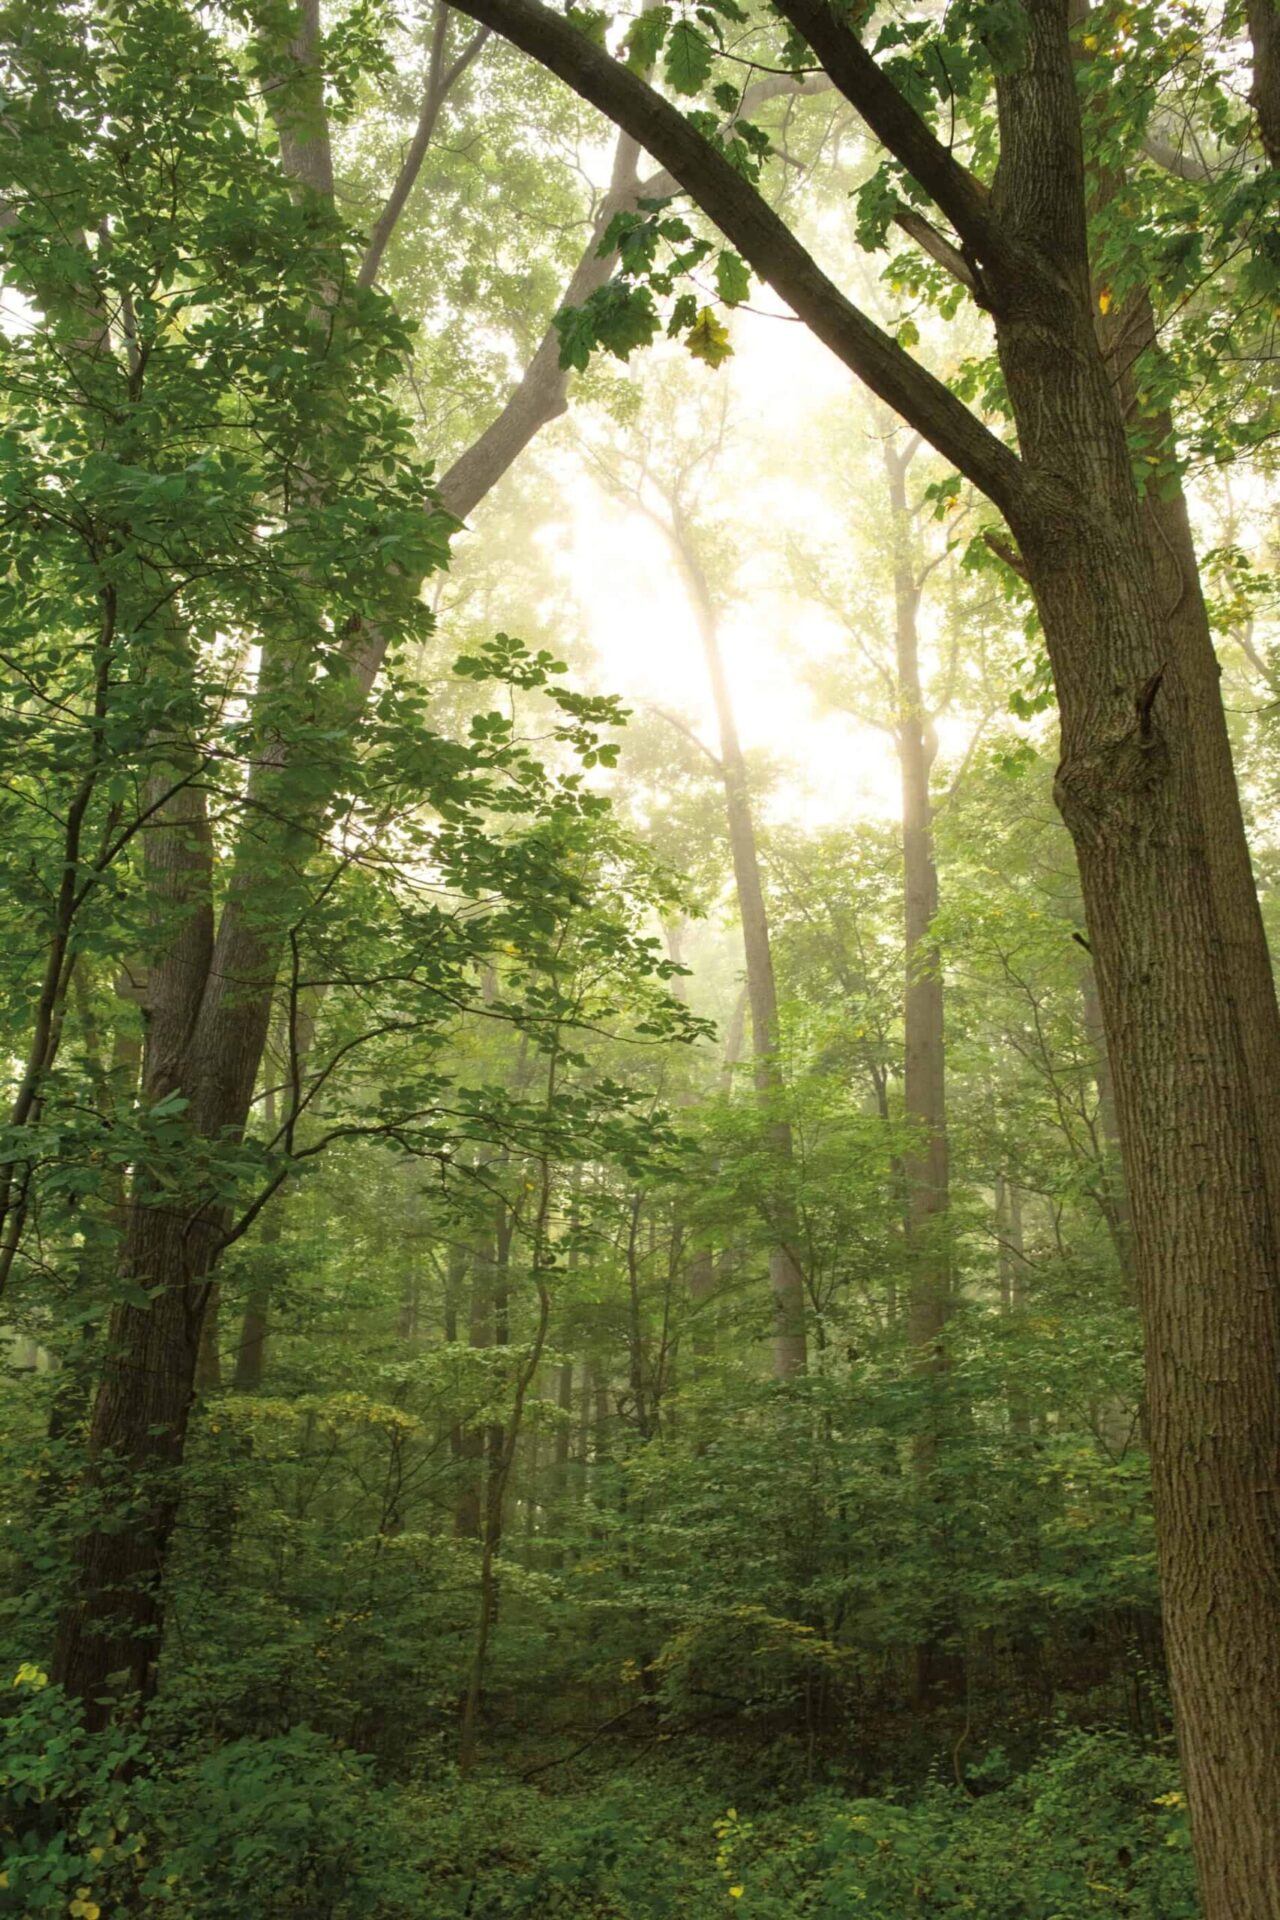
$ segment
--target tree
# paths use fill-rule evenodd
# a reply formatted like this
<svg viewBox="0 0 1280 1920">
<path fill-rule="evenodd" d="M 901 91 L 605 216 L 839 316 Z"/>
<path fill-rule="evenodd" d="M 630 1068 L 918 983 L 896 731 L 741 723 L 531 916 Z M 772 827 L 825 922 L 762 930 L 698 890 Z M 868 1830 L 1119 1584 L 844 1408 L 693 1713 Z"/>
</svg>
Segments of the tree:
<svg viewBox="0 0 1280 1920">
<path fill-rule="evenodd" d="M 775 1178 L 762 1203 L 770 1228 L 769 1279 L 772 1298 L 774 1374 L 781 1379 L 805 1372 L 807 1361 L 805 1282 L 793 1189 L 794 1166 L 781 1053 L 779 1002 L 750 785 L 721 644 L 718 599 L 705 557 L 707 533 L 699 526 L 694 504 L 724 449 L 729 422 L 722 406 L 718 425 L 695 452 L 662 461 L 651 436 L 621 473 L 605 456 L 592 453 L 591 466 L 612 490 L 626 497 L 661 533 L 684 582 L 701 643 L 714 705 L 719 742 L 716 770 L 722 785 L 735 892 L 743 937 L 747 999 L 751 1015 L 753 1079 Z"/>
</svg>

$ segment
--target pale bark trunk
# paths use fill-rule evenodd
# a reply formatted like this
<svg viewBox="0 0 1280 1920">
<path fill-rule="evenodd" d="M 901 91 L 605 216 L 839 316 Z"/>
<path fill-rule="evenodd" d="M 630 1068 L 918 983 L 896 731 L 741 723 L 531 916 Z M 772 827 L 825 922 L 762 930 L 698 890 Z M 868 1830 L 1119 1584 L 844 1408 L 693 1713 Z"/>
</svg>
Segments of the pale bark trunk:
<svg viewBox="0 0 1280 1920">
<path fill-rule="evenodd" d="M 897 697 L 896 735 L 901 778 L 905 953 L 904 1016 L 904 1115 L 912 1134 L 904 1154 L 911 1281 L 908 1337 L 922 1364 L 935 1371 L 943 1360 L 939 1344 L 951 1307 L 951 1275 L 947 1231 L 948 1197 L 948 1150 L 946 1126 L 944 993 L 940 959 L 931 931 L 939 902 L 929 783 L 935 745 L 923 704 L 919 665 L 917 618 L 920 597 L 911 550 L 906 489 L 907 460 L 884 443 L 893 531 Z"/>
<path fill-rule="evenodd" d="M 920 1495 L 935 1513 L 937 1498 L 930 1485 L 945 1450 L 947 1358 L 944 1335 L 951 1312 L 951 1269 L 948 1233 L 948 1147 L 946 1126 L 944 997 L 940 958 L 931 933 L 940 898 L 933 841 L 930 775 L 936 743 L 924 709 L 919 660 L 918 619 L 920 592 L 912 546 L 906 482 L 912 451 L 899 454 L 886 436 L 884 447 L 893 553 L 897 711 L 895 729 L 902 793 L 904 952 L 904 1117 L 910 1133 L 901 1161 L 906 1190 L 909 1285 L 907 1328 L 913 1367 L 925 1384 L 924 1418 L 913 1444 L 913 1464 Z M 922 1705 L 936 1704 L 963 1693 L 963 1665 L 955 1649 L 956 1631 L 946 1600 L 936 1598 L 929 1627 L 916 1650 L 916 1699 Z M 942 1528 L 934 1525 L 935 1546 L 941 1546 Z"/>
<path fill-rule="evenodd" d="M 713 694 L 720 744 L 720 762 L 737 899 L 743 935 L 753 1051 L 753 1079 L 776 1172 L 776 1185 L 764 1199 L 773 1240 L 769 1256 L 769 1274 L 773 1305 L 772 1365 L 775 1376 L 783 1379 L 805 1371 L 807 1364 L 805 1284 L 799 1249 L 799 1225 L 791 1192 L 794 1158 L 791 1127 L 785 1111 L 785 1083 L 778 1055 L 779 1031 L 777 988 L 746 768 L 721 651 L 712 595 L 689 532 L 676 506 L 670 535 L 689 584 Z"/>
</svg>

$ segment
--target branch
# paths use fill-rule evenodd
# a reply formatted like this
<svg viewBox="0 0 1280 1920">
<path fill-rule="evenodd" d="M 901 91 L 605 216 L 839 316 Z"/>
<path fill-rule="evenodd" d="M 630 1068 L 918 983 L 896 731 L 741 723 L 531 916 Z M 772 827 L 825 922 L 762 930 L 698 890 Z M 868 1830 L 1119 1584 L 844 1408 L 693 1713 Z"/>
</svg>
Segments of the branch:
<svg viewBox="0 0 1280 1920">
<path fill-rule="evenodd" d="M 881 143 L 906 169 L 950 221 L 966 246 L 992 268 L 1011 266 L 1009 243 L 992 212 L 987 188 L 956 159 L 950 149 L 941 142 L 826 0 L 778 0 L 778 10 L 811 46 L 832 79 Z"/>
<path fill-rule="evenodd" d="M 899 202 L 892 221 L 958 282 L 973 293 L 978 290 L 972 269 L 960 251 L 919 212 Z"/>
<path fill-rule="evenodd" d="M 678 732 L 706 758 L 719 775 L 723 775 L 723 764 L 719 757 L 697 736 L 695 732 L 671 712 L 650 702 L 643 702 L 645 706 L 674 730 Z"/>
<path fill-rule="evenodd" d="M 1028 577 L 1025 565 L 1016 548 L 991 529 L 984 529 L 982 537 L 989 550 L 999 558 L 1021 579 L 1025 582 Z"/>
<path fill-rule="evenodd" d="M 371 233 L 369 243 L 357 275 L 357 285 L 363 289 L 373 285 L 390 238 L 417 179 L 434 134 L 440 110 L 451 89 L 477 55 L 489 35 L 489 29 L 481 27 L 447 69 L 443 67 L 450 10 L 446 4 L 437 4 L 424 100 L 415 132 L 397 177 Z"/>
<path fill-rule="evenodd" d="M 1184 152 L 1169 140 L 1156 133 L 1149 133 L 1142 143 L 1142 155 L 1166 172 L 1194 184 L 1204 183 L 1211 177 L 1209 169 L 1194 156 Z"/>
<path fill-rule="evenodd" d="M 840 292 L 764 199 L 681 113 L 642 80 L 537 0 L 466 0 L 459 10 L 494 28 L 542 64 L 641 143 L 673 175 L 756 271 L 846 366 L 1005 512 L 1016 519 L 1023 488 L 1023 469 L 1016 455 L 937 379 L 917 363 Z"/>
<path fill-rule="evenodd" d="M 500 413 L 444 474 L 439 488 L 446 507 L 457 517 L 465 520 L 543 428 L 567 410 L 567 372 L 560 364 L 560 334 L 551 324 Z M 617 143 L 609 191 L 600 208 L 582 256 L 558 302 L 558 310 L 580 306 L 612 276 L 616 254 L 600 257 L 599 246 L 615 213 L 632 208 L 643 198 L 664 198 L 678 190 L 679 184 L 664 168 L 641 181 L 637 178 L 638 144 L 624 132 Z M 769 76 L 747 88 L 729 125 L 779 97 L 810 97 L 832 90 L 827 76 Z"/>
<path fill-rule="evenodd" d="M 560 336 L 553 323 L 548 327 L 518 383 L 498 415 L 442 476 L 439 492 L 448 512 L 463 521 L 503 476 L 540 430 L 567 410 L 567 372 L 560 365 Z M 616 255 L 601 256 L 599 249 L 614 214 L 634 206 L 638 198 L 665 195 L 668 183 L 660 176 L 641 183 L 636 179 L 637 145 L 626 133 L 619 133 L 609 191 L 602 203 L 582 255 L 558 302 L 560 309 L 579 306 L 610 279 Z"/>
</svg>

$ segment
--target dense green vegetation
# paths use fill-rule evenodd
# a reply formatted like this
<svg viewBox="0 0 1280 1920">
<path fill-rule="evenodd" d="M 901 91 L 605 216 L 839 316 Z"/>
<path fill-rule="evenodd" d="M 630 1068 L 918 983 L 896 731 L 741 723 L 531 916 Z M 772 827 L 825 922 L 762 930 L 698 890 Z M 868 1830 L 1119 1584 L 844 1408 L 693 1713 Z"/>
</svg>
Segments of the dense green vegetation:
<svg viewBox="0 0 1280 1920">
<path fill-rule="evenodd" d="M 1280 1868 L 1277 1666 L 1280 1244 L 1272 1245 L 1274 999 L 1262 930 L 1275 911 L 1274 366 L 1280 33 L 1268 13 L 1153 1 L 1067 13 L 1048 0 L 849 14 L 804 0 L 551 15 L 532 0 L 425 6 L 14 0 L 0 8 L 0 1028 L 7 1106 L 0 1138 L 0 1915 L 163 1920 L 694 1920 L 1275 1920 Z M 1050 301 L 1086 330 L 1055 347 L 1017 196 L 1058 191 L 1052 113 L 1038 186 L 1021 112 L 1059 32 L 1091 250 Z M 888 331 L 830 302 L 803 239 Z M 1054 384 L 1097 352 L 1102 394 Z"/>
</svg>

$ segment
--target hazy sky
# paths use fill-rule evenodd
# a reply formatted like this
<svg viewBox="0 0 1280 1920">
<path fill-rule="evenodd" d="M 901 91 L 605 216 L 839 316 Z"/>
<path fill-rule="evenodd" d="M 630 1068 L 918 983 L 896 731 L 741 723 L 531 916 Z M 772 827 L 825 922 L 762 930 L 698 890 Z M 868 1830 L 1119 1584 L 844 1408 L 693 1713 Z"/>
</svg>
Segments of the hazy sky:
<svg viewBox="0 0 1280 1920">
<path fill-rule="evenodd" d="M 743 744 L 794 762 L 795 778 L 776 787 L 772 812 L 812 826 L 874 815 L 893 817 L 900 809 L 899 771 L 888 733 L 841 713 L 822 713 L 803 677 L 803 661 L 842 655 L 850 642 L 829 613 L 786 586 L 785 541 L 814 531 L 815 493 L 779 468 L 789 435 L 824 407 L 846 408 L 851 377 L 822 344 L 784 313 L 768 289 L 755 287 L 750 305 L 732 317 L 733 358 L 724 369 L 700 377 L 732 381 L 736 437 L 724 456 L 716 494 L 737 504 L 746 527 L 773 532 L 744 569 L 744 597 L 722 618 L 721 643 Z M 555 461 L 569 515 L 569 538 L 558 548 L 557 564 L 578 601 L 601 662 L 603 684 L 632 702 L 646 701 L 691 714 L 702 739 L 716 747 L 716 722 L 701 646 L 682 580 L 660 531 L 592 481 L 568 451 Z M 943 751 L 964 749 L 970 725 L 963 717 L 940 727 Z M 644 366 L 684 349 L 657 346 L 644 355 Z M 818 531 L 835 538 L 839 524 L 828 505 L 829 524 Z M 892 608 L 885 604 L 886 636 L 891 632 Z"/>
</svg>

